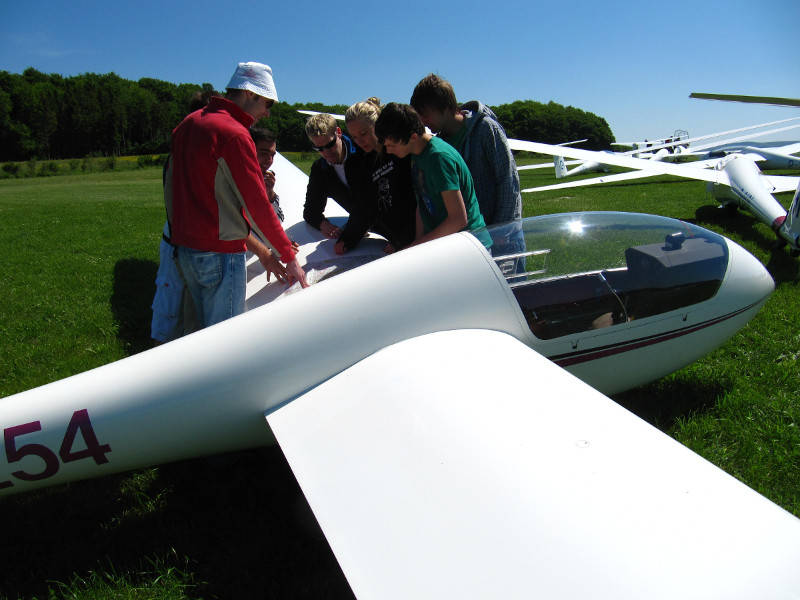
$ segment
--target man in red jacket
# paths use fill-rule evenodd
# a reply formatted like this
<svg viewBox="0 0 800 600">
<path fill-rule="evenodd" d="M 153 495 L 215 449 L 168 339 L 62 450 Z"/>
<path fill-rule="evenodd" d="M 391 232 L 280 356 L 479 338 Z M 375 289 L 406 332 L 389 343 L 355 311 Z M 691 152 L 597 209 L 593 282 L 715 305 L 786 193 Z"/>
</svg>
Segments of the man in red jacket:
<svg viewBox="0 0 800 600">
<path fill-rule="evenodd" d="M 178 263 L 196 308 L 199 325 L 205 327 L 244 312 L 246 281 L 245 252 L 251 230 L 269 242 L 286 266 L 285 272 L 290 282 L 298 281 L 306 288 L 305 274 L 295 258 L 295 252 L 270 204 L 249 128 L 254 122 L 269 115 L 269 108 L 278 100 L 271 69 L 262 63 L 246 62 L 239 64 L 227 87 L 226 97 L 213 97 L 206 107 L 187 116 L 173 131 L 171 156 L 165 180 L 165 200 L 172 244 L 176 246 Z"/>
</svg>

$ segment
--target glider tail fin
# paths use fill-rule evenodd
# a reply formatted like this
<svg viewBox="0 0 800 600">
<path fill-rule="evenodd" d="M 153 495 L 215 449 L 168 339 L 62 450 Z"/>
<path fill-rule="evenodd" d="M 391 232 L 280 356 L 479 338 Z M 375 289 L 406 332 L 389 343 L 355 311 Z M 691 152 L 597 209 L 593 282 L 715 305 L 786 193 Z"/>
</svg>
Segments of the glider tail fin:
<svg viewBox="0 0 800 600">
<path fill-rule="evenodd" d="M 555 168 L 555 174 L 557 179 L 561 179 L 567 175 L 567 168 L 565 162 L 564 157 L 555 155 L 553 159 Z"/>
</svg>

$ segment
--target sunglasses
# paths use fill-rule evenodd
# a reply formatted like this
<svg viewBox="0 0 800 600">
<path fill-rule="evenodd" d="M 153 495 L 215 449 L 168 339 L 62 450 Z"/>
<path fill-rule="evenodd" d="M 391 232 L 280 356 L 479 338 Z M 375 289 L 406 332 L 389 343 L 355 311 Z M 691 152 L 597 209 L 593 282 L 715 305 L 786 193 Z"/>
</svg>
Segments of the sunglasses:
<svg viewBox="0 0 800 600">
<path fill-rule="evenodd" d="M 336 144 L 337 138 L 338 136 L 334 135 L 334 137 L 331 141 L 324 145 L 320 146 L 313 146 L 312 144 L 312 150 L 320 152 L 331 148 Z"/>
</svg>

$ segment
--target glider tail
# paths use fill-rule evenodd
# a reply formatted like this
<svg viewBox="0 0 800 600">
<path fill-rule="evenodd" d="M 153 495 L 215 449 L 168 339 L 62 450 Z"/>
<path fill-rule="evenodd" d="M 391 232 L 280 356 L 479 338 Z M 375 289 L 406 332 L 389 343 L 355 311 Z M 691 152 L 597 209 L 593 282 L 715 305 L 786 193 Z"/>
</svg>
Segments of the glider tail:
<svg viewBox="0 0 800 600">
<path fill-rule="evenodd" d="M 564 157 L 555 155 L 553 159 L 555 168 L 555 174 L 557 179 L 561 179 L 567 175 L 567 168 L 565 162 Z"/>
</svg>

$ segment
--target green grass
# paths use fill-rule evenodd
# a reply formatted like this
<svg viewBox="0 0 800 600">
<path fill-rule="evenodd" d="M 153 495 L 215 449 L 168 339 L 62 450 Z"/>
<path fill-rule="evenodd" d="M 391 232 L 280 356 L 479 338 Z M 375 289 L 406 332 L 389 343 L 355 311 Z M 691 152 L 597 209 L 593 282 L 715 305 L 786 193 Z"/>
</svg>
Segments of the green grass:
<svg viewBox="0 0 800 600">
<path fill-rule="evenodd" d="M 101 566 L 99 570 L 91 571 L 85 575 L 74 574 L 68 582 L 53 582 L 49 592 L 49 597 L 79 598 L 87 600 L 106 600 L 110 599 L 129 600 L 185 600 L 193 597 L 193 593 L 198 586 L 194 583 L 193 576 L 185 564 L 182 568 L 174 565 L 179 560 L 173 556 L 143 559 L 142 564 L 134 573 L 118 573 L 113 564 Z"/>
<path fill-rule="evenodd" d="M 149 337 L 140 324 L 148 315 L 158 257 L 158 243 L 165 213 L 160 195 L 160 168 L 151 168 L 114 173 L 6 180 L 0 183 L 0 268 L 3 274 L 3 301 L 0 305 L 0 396 L 4 396 L 115 360 L 146 347 Z"/>
<path fill-rule="evenodd" d="M 198 459 L 1 499 L 0 599 L 32 598 L 350 598 L 352 594 L 278 448 L 266 448 L 209 459 Z M 0 305 L 0 396 L 5 396 L 116 360 L 148 347 L 149 317 L 163 215 L 159 167 L 100 173 L 0 181 L 0 247 L 3 299 Z M 706 196 L 704 184 L 665 177 L 598 188 L 574 189 L 525 196 L 525 216 L 579 210 L 620 210 L 658 213 L 691 221 L 736 240 L 765 263 L 776 281 L 777 290 L 753 321 L 719 350 L 670 376 L 614 399 L 787 509 L 800 516 L 800 411 L 798 374 L 800 370 L 800 260 L 773 248 L 774 234 L 744 211 L 730 216 Z M 553 182 L 552 170 L 523 172 L 523 188 Z M 293 156 L 308 173 L 313 156 Z"/>
<path fill-rule="evenodd" d="M 35 159 L 22 162 L 8 162 L 0 164 L 0 179 L 17 178 L 47 177 L 113 171 L 122 171 L 143 168 L 153 166 L 163 166 L 167 155 L 151 154 L 153 155 L 129 156 L 90 157 L 67 159 L 44 160 L 40 161 Z"/>
<path fill-rule="evenodd" d="M 287 152 L 282 154 L 291 161 L 308 175 L 310 172 L 311 166 L 315 160 L 319 159 L 319 154 L 315 152 Z"/>
</svg>

